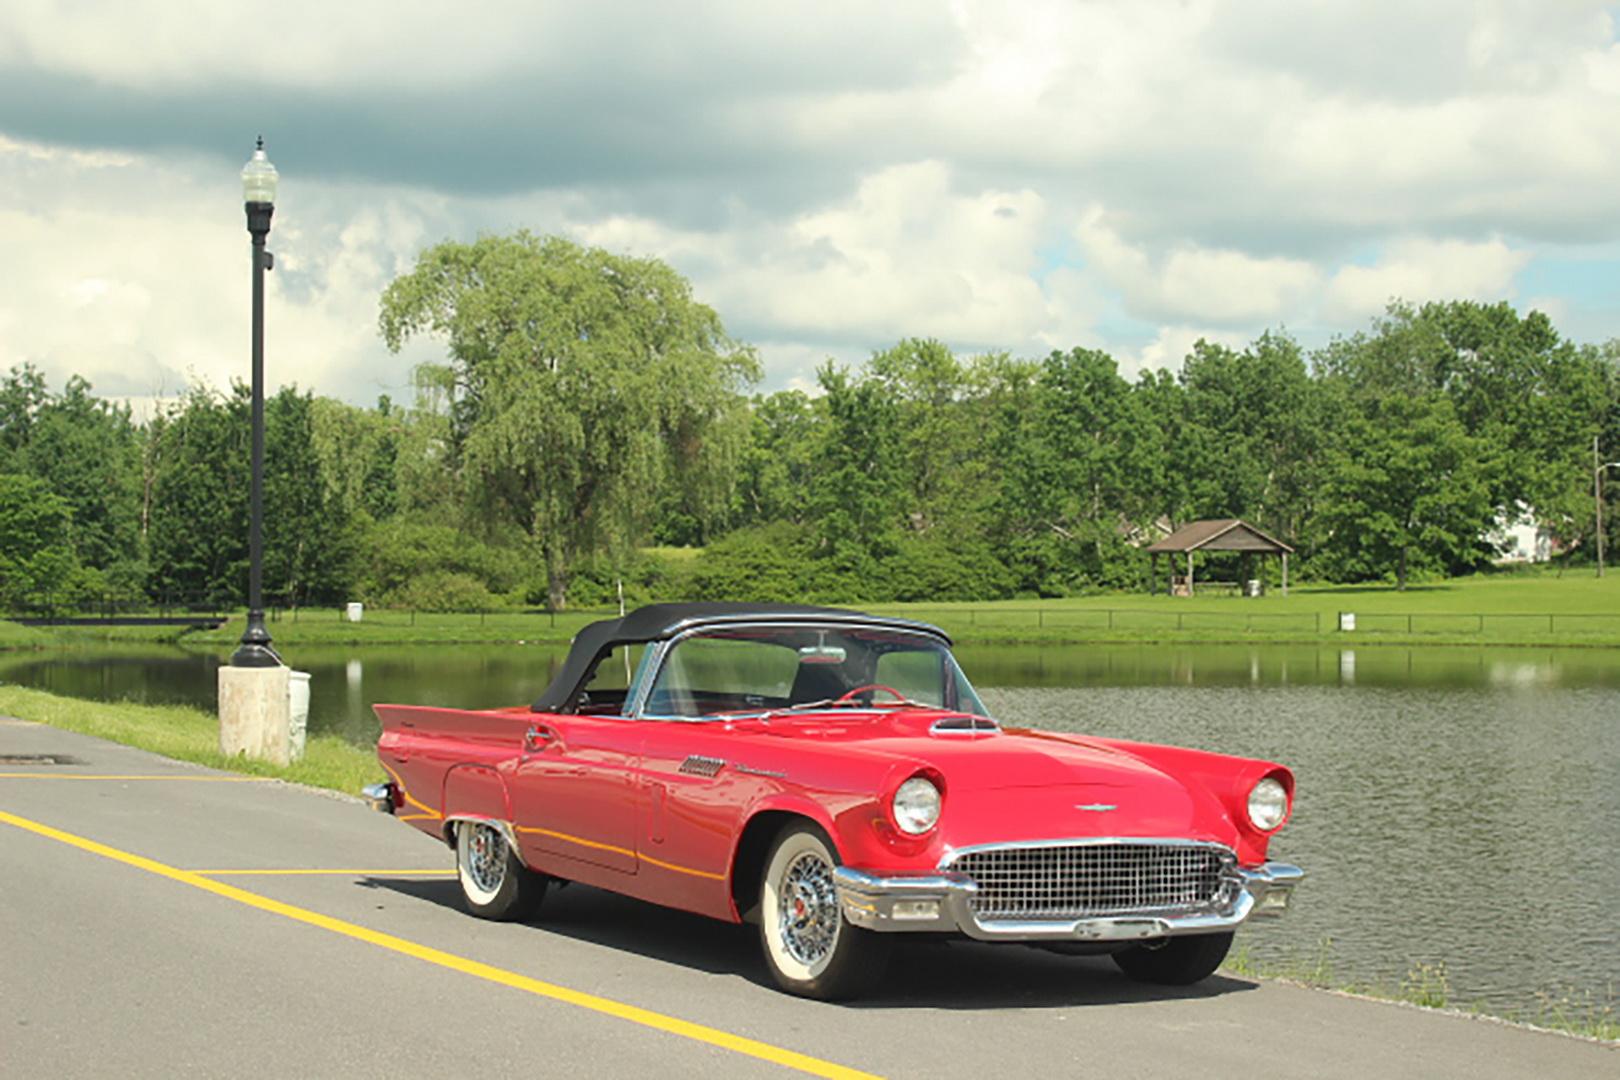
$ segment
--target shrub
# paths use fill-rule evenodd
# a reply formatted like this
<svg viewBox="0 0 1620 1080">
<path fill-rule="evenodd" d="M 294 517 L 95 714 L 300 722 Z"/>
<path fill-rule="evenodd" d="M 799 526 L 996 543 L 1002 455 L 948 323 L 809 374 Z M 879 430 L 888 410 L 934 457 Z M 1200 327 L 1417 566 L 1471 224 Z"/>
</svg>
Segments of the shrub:
<svg viewBox="0 0 1620 1080">
<path fill-rule="evenodd" d="M 382 595 L 381 602 L 384 606 L 404 608 L 427 612 L 464 612 L 497 610 L 507 606 L 505 599 L 492 593 L 481 581 L 471 575 L 453 571 L 435 570 L 426 572 L 408 583 Z"/>
</svg>

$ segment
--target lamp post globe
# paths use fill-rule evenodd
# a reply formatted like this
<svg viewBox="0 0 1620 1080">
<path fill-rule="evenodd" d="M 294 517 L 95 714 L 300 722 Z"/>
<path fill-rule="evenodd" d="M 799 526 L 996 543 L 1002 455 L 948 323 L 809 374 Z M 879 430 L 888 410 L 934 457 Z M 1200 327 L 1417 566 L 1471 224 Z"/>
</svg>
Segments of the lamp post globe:
<svg viewBox="0 0 1620 1080">
<path fill-rule="evenodd" d="M 264 438 L 264 360 L 263 355 L 264 273 L 273 266 L 273 258 L 264 246 L 270 229 L 278 180 L 277 170 L 267 157 L 261 135 L 252 156 L 242 170 L 243 197 L 252 247 L 252 285 L 251 470 L 249 547 L 249 588 L 247 625 L 230 663 L 236 667 L 272 667 L 281 665 L 265 625 L 262 592 L 262 534 Z"/>
</svg>

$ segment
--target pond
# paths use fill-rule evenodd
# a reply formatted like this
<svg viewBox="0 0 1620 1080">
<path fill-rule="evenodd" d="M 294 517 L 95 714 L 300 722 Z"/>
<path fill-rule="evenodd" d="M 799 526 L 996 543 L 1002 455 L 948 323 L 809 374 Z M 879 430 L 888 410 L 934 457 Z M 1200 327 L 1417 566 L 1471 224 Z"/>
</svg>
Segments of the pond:
<svg viewBox="0 0 1620 1080">
<path fill-rule="evenodd" d="M 1620 654 L 1599 649 L 1329 648 L 1310 646 L 965 646 L 958 653 L 990 709 L 1005 722 L 1179 744 L 1280 760 L 1295 769 L 1300 785 L 1295 817 L 1273 846 L 1273 854 L 1308 869 L 1294 913 L 1240 937 L 1257 961 L 1319 969 L 1336 983 L 1397 987 L 1418 965 L 1444 965 L 1452 1004 L 1534 1016 L 1551 997 L 1611 1006 L 1620 976 L 1620 925 L 1608 911 L 1620 885 Z M 313 674 L 311 728 L 367 745 L 377 733 L 369 705 L 382 701 L 479 707 L 520 703 L 538 695 L 563 653 L 550 646 L 301 647 L 288 659 Z M 213 705 L 217 654 L 148 646 L 0 655 L 0 679 L 72 696 Z"/>
</svg>

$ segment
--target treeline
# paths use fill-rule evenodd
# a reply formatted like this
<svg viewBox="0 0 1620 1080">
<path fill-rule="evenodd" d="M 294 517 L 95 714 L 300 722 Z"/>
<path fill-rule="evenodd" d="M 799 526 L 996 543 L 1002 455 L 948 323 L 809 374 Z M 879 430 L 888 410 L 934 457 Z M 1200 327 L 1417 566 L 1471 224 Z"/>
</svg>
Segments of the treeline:
<svg viewBox="0 0 1620 1080">
<path fill-rule="evenodd" d="M 267 401 L 265 590 L 281 604 L 329 604 L 353 599 L 436 611 L 611 602 L 621 580 L 631 602 L 657 597 L 880 601 L 988 599 L 1144 587 L 1148 563 L 1140 547 L 1189 519 L 1240 516 L 1296 545 L 1299 577 L 1348 582 L 1468 573 L 1498 555 L 1488 536 L 1500 517 L 1528 513 L 1578 557 L 1593 549 L 1593 436 L 1611 459 L 1620 455 L 1620 387 L 1615 346 L 1576 346 L 1539 313 L 1522 316 L 1509 305 L 1460 302 L 1396 307 L 1367 329 L 1308 355 L 1285 332 L 1268 332 L 1240 351 L 1201 341 L 1178 372 L 1152 371 L 1127 381 L 1110 355 L 1082 348 L 1030 360 L 996 354 L 960 358 L 936 341 L 908 338 L 853 369 L 824 365 L 816 396 L 795 390 L 744 396 L 758 369 L 714 324 L 693 323 L 710 356 L 730 356 L 680 396 L 667 390 L 667 367 L 624 373 L 586 354 L 569 357 L 573 371 L 599 371 L 594 406 L 525 373 L 519 388 L 462 364 L 424 370 L 416 402 L 364 408 L 286 388 Z M 0 606 L 14 612 L 98 600 L 242 603 L 246 580 L 249 417 L 246 390 L 195 388 L 141 422 L 76 377 L 55 392 L 26 364 L 0 381 Z M 573 441 L 525 446 L 525 432 L 561 430 Z M 621 485 L 609 502 L 591 485 Z M 558 417 L 562 405 L 600 417 Z"/>
<path fill-rule="evenodd" d="M 1459 302 L 1394 307 L 1368 329 L 1308 355 L 1285 332 L 1267 332 L 1242 351 L 1200 341 L 1178 372 L 1150 371 L 1128 382 L 1108 354 L 1080 348 L 1032 361 L 996 355 L 959 359 L 935 341 L 908 340 L 874 356 L 858 371 L 822 368 L 818 398 L 792 391 L 754 399 L 751 436 L 725 535 L 712 538 L 675 514 L 662 517 L 660 540 L 708 544 L 694 576 L 697 595 L 816 595 L 904 600 L 956 600 L 1144 587 L 1149 564 L 1141 547 L 1191 519 L 1242 517 L 1297 546 L 1300 577 L 1350 583 L 1466 573 L 1487 566 L 1500 554 L 1490 538 L 1500 518 L 1532 517 L 1573 554 L 1593 550 L 1593 436 L 1612 458 L 1620 447 L 1620 391 L 1616 347 L 1576 347 L 1539 312 L 1522 317 L 1509 305 Z M 1214 576 L 1237 573 L 1230 567 L 1212 556 Z"/>
</svg>

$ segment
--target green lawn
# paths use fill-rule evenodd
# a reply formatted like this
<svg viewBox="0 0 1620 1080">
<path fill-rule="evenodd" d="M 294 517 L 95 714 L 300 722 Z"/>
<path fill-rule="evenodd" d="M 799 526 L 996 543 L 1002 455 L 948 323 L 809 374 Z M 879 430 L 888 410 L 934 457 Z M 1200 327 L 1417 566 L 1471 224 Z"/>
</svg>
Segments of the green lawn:
<svg viewBox="0 0 1620 1080">
<path fill-rule="evenodd" d="M 1254 599 L 1222 594 L 1179 598 L 1135 592 L 1060 599 L 953 603 L 850 605 L 935 622 L 963 643 L 1020 642 L 1242 641 L 1461 644 L 1465 643 L 1620 646 L 1620 570 L 1598 581 L 1587 568 L 1559 576 L 1552 571 L 1492 574 L 1412 586 L 1403 593 L 1388 586 L 1304 586 Z M 273 639 L 284 644 L 464 644 L 568 641 L 584 625 L 611 612 L 432 614 L 370 608 L 361 623 L 349 623 L 337 609 L 309 609 L 283 614 L 268 623 Z M 36 632 L 0 622 L 0 648 L 107 641 L 182 641 L 225 646 L 239 639 L 243 623 L 239 615 L 215 631 L 181 631 L 171 627 L 57 628 Z M 1355 612 L 1359 629 L 1347 634 L 1337 630 L 1340 612 Z"/>
<path fill-rule="evenodd" d="M 363 785 L 377 781 L 383 775 L 373 752 L 359 749 L 335 736 L 311 736 L 303 760 L 284 768 L 242 758 L 226 758 L 218 749 L 219 719 L 210 712 L 186 707 L 92 702 L 14 686 L 0 686 L 0 715 L 16 717 L 117 742 L 181 760 L 252 775 L 266 776 L 355 794 Z"/>
</svg>

